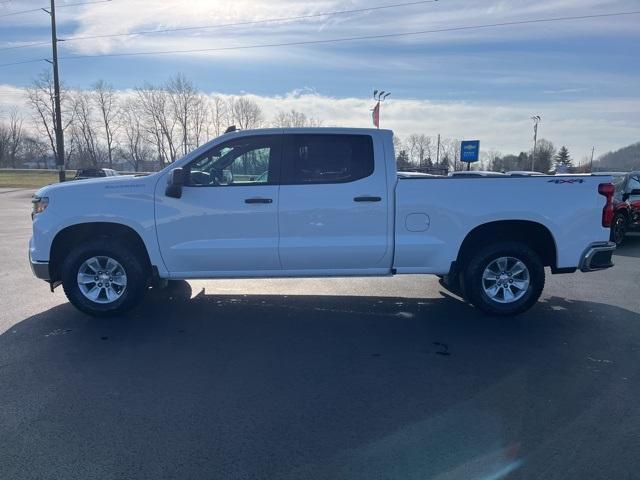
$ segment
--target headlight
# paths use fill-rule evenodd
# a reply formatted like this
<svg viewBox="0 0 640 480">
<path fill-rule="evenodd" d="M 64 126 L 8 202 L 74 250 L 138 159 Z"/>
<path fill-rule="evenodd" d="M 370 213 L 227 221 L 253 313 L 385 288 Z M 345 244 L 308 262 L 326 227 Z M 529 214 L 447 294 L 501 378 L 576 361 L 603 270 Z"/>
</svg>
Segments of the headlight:
<svg viewBox="0 0 640 480">
<path fill-rule="evenodd" d="M 32 203 L 33 207 L 31 217 L 32 215 L 32 219 L 38 214 L 43 212 L 48 207 L 49 203 L 49 197 L 42 197 L 34 196 L 32 199 Z"/>
</svg>

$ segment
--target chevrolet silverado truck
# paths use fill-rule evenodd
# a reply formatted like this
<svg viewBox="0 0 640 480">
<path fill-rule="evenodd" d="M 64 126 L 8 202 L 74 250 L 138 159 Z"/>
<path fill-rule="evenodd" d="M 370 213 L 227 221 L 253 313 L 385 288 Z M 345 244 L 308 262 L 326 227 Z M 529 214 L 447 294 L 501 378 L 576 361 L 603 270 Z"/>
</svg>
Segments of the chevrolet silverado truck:
<svg viewBox="0 0 640 480">
<path fill-rule="evenodd" d="M 50 185 L 38 190 L 33 199 L 33 233 L 28 250 L 33 273 L 54 287 L 62 285 L 69 301 L 86 314 L 97 316 L 120 314 L 136 306 L 150 285 L 181 279 L 362 276 L 389 276 L 399 274 L 436 274 L 443 286 L 486 313 L 511 316 L 528 310 L 538 299 L 545 284 L 545 266 L 554 274 L 610 268 L 615 244 L 609 242 L 614 190 L 610 177 L 560 176 L 453 178 L 397 172 L 391 130 L 319 128 L 312 129 L 271 129 L 231 132 L 209 142 L 158 172 L 147 176 L 122 176 Z"/>
</svg>

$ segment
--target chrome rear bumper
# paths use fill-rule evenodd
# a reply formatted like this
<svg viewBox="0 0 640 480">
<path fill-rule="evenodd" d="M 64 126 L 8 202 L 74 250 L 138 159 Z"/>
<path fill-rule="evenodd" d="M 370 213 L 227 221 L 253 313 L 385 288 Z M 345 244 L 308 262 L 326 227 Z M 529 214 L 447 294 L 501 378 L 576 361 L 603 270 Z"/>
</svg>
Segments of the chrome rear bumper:
<svg viewBox="0 0 640 480">
<path fill-rule="evenodd" d="M 612 255 L 616 247 L 615 242 L 598 242 L 590 245 L 584 252 L 581 257 L 579 267 L 582 272 L 597 271 L 613 267 Z"/>
</svg>

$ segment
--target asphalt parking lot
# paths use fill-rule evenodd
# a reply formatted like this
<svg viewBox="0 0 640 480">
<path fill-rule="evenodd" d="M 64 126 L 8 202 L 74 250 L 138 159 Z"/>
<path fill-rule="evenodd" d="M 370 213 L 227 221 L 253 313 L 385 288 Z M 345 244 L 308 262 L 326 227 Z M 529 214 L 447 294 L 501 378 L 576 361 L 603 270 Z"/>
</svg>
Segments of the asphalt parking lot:
<svg viewBox="0 0 640 480">
<path fill-rule="evenodd" d="M 490 319 L 440 290 L 436 277 L 412 276 L 385 279 L 233 280 L 183 282 L 166 292 L 151 292 L 143 304 L 128 317 L 96 320 L 82 315 L 67 303 L 61 288 L 50 294 L 46 284 L 33 278 L 28 266 L 26 246 L 30 233 L 30 190 L 0 189 L 0 479 L 477 479 L 637 479 L 640 462 L 640 236 L 631 237 L 615 256 L 616 268 L 603 272 L 549 277 L 542 303 L 516 319 Z"/>
</svg>

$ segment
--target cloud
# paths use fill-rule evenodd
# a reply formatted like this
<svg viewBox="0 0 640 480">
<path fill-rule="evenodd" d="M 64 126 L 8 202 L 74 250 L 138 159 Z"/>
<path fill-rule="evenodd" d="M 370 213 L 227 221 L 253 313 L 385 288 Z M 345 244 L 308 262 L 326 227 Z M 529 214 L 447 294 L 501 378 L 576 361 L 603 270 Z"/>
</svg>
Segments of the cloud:
<svg viewBox="0 0 640 480">
<path fill-rule="evenodd" d="M 64 61 L 65 80 L 69 85 L 90 84 L 98 74 L 126 89 L 150 79 L 149 64 L 161 72 L 183 71 L 196 81 L 229 94 L 237 94 L 240 87 L 252 92 L 270 119 L 281 110 L 296 109 L 323 120 L 325 125 L 370 126 L 371 100 L 358 95 L 382 86 L 395 92 L 391 100 L 383 105 L 382 125 L 405 135 L 416 133 L 481 139 L 483 148 L 512 153 L 531 148 L 531 114 L 542 114 L 541 135 L 559 144 L 566 143 L 578 158 L 594 144 L 600 152 L 638 141 L 640 103 L 637 94 L 640 70 L 633 51 L 640 38 L 637 27 L 640 15 L 487 29 L 465 30 L 371 41 L 279 48 L 268 48 L 146 57 L 140 62 L 84 60 Z M 638 10 L 637 0 L 441 0 L 437 2 L 373 11 L 261 24 L 134 36 L 89 39 L 61 43 L 62 56 L 149 51 L 201 49 L 371 35 L 564 16 Z M 237 0 L 229 2 L 162 0 L 116 0 L 102 4 L 62 7 L 78 0 L 58 0 L 61 37 L 84 36 L 254 21 L 371 7 L 370 0 L 320 0 L 312 3 L 293 0 Z M 0 43 L 47 39 L 47 15 L 36 13 L 4 18 Z M 20 90 L 9 85 L 0 86 L 0 108 L 15 104 L 24 108 Z M 40 0 L 18 0 L 0 4 L 0 13 L 41 7 Z M 7 62 L 42 56 L 43 52 L 24 48 L 7 54 Z M 26 85 L 28 76 L 4 81 Z M 397 3 L 404 0 L 378 0 L 374 6 Z M 292 90 L 309 84 L 317 90 Z"/>
<path fill-rule="evenodd" d="M 561 1 L 497 0 L 479 2 L 468 0 L 441 0 L 437 2 L 378 10 L 270 23 L 128 37 L 96 38 L 63 44 L 61 49 L 70 54 L 91 54 L 156 50 L 194 49 L 215 46 L 231 46 L 292 41 L 415 31 L 529 19 L 637 10 L 637 0 L 565 0 Z M 295 0 L 236 0 L 232 2 L 212 2 L 208 0 L 191 0 L 187 2 L 175 0 L 114 0 L 110 2 L 64 8 L 65 3 L 76 2 L 59 2 L 58 21 L 65 36 L 87 36 L 203 25 L 216 25 L 366 8 L 372 6 L 368 0 L 302 2 Z M 428 45 L 522 40 L 537 37 L 543 32 L 545 39 L 608 32 L 637 32 L 637 17 L 595 19 L 573 22 L 461 31 L 383 40 L 387 45 Z M 42 13 L 8 17 L 13 26 L 41 26 L 46 23 Z M 35 0 L 1 4 L 0 13 L 41 7 L 41 3 Z M 262 56 L 278 56 L 278 51 L 264 50 Z M 403 3 L 389 0 L 385 5 Z M 385 2 L 376 2 L 376 6 L 384 6 Z"/>
</svg>

